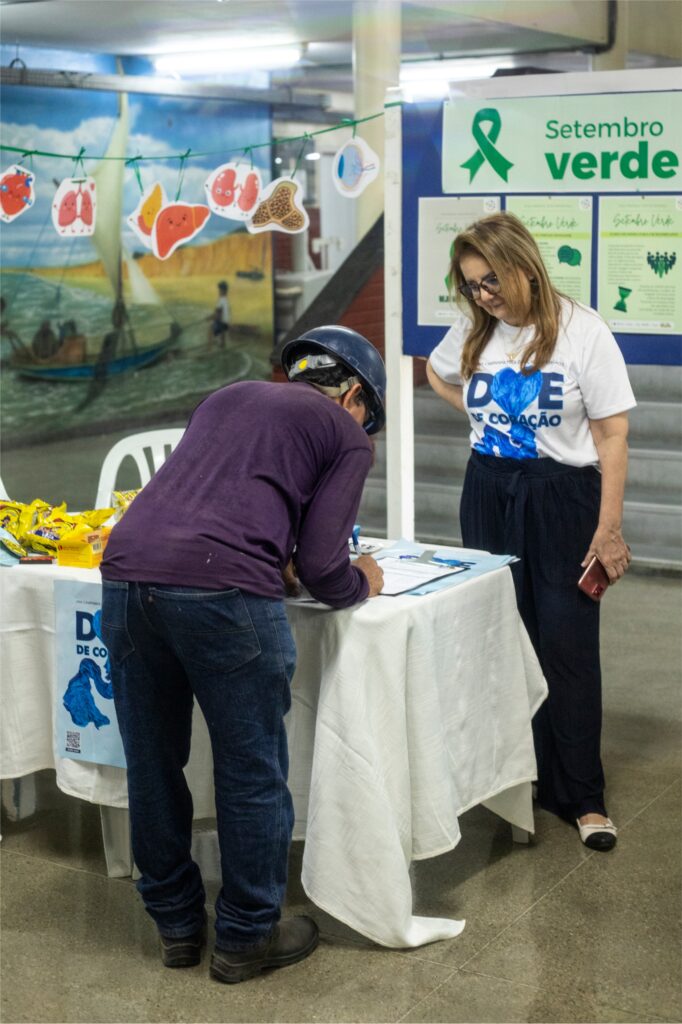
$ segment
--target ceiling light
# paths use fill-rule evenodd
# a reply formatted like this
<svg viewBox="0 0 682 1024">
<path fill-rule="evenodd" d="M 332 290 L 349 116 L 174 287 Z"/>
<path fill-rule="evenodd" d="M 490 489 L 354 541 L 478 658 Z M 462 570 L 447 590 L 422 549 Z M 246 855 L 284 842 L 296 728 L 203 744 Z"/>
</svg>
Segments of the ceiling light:
<svg viewBox="0 0 682 1024">
<path fill-rule="evenodd" d="M 503 58 L 480 58 L 464 60 L 455 60 L 422 61 L 403 65 L 400 71 L 400 84 L 408 100 L 445 98 L 448 94 L 449 83 L 460 81 L 491 77 L 498 68 L 514 67 L 514 60 L 511 56 Z"/>
<path fill-rule="evenodd" d="M 306 154 L 305 158 L 306 160 L 315 161 L 320 159 L 320 153 L 318 152 L 313 152 Z"/>
<path fill-rule="evenodd" d="M 281 157 L 278 156 L 274 158 L 274 163 L 278 165 L 281 165 L 283 161 Z"/>
<path fill-rule="evenodd" d="M 271 70 L 293 66 L 301 59 L 302 51 L 300 46 L 282 46 L 239 48 L 232 42 L 225 44 L 224 49 L 199 52 L 168 54 L 154 58 L 155 70 L 161 74 L 183 74 L 216 73 L 229 74 L 246 70 Z"/>
</svg>

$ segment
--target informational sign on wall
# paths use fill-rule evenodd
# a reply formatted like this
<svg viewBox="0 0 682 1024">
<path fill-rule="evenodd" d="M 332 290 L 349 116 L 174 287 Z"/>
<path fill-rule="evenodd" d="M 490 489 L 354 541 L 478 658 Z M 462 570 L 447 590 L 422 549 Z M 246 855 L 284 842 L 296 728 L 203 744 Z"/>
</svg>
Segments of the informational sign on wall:
<svg viewBox="0 0 682 1024">
<path fill-rule="evenodd" d="M 418 324 L 423 325 L 446 325 L 454 320 L 457 310 L 449 285 L 448 275 L 455 235 L 475 221 L 500 209 L 500 197 L 485 197 L 419 198 L 418 267 Z"/>
<path fill-rule="evenodd" d="M 682 331 L 682 197 L 637 196 L 603 197 L 599 209 L 599 257 L 598 310 L 613 330 L 623 333 L 678 333 Z"/>
<path fill-rule="evenodd" d="M 517 215 L 533 234 L 554 285 L 561 292 L 599 312 L 611 328 L 628 364 L 682 365 L 682 166 L 682 93 L 668 74 L 656 71 L 649 74 L 612 73 L 566 76 L 566 94 L 556 95 L 557 76 L 535 79 L 525 95 L 500 99 L 495 83 L 474 83 L 470 95 L 453 95 L 449 102 L 402 105 L 402 279 L 403 353 L 427 357 L 446 332 L 456 310 L 444 287 L 455 233 L 488 212 L 485 202 Z M 598 92 L 602 80 L 610 91 Z"/>
<path fill-rule="evenodd" d="M 443 104 L 442 180 L 444 193 L 485 192 L 621 192 L 635 190 L 651 192 L 676 190 L 682 180 L 682 93 L 671 92 L 593 94 L 486 100 L 461 99 Z"/>
<path fill-rule="evenodd" d="M 592 216 L 593 202 L 591 196 L 509 196 L 507 202 L 507 210 L 517 216 L 534 236 L 553 284 L 560 291 L 586 305 L 590 305 L 590 287 L 592 252 Z"/>
</svg>

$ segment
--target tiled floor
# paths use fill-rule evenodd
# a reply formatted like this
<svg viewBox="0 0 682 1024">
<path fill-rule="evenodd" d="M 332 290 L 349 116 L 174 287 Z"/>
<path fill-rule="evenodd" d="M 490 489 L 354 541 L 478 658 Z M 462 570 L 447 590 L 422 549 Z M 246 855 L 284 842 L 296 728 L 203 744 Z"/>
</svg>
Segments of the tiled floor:
<svg viewBox="0 0 682 1024">
<path fill-rule="evenodd" d="M 413 865 L 416 913 L 468 918 L 461 937 L 406 952 L 378 948 L 311 905 L 300 887 L 300 843 L 292 849 L 288 910 L 311 913 L 321 926 L 322 942 L 310 960 L 239 986 L 222 986 L 209 979 L 206 967 L 171 972 L 160 965 L 155 932 L 130 881 L 106 878 L 97 808 L 57 793 L 51 772 L 39 777 L 39 813 L 22 823 L 3 822 L 0 859 L 2 870 L 2 1022 L 303 1022 L 682 1021 L 682 991 L 679 914 L 681 886 L 680 767 L 682 594 L 678 580 L 632 575 L 609 593 L 602 609 L 605 686 L 604 758 L 609 784 L 607 805 L 621 832 L 613 854 L 589 854 L 572 829 L 542 811 L 537 814 L 537 836 L 530 847 L 513 846 L 507 825 L 479 807 L 462 818 L 463 840 L 454 852 Z M 198 833 L 197 848 L 211 898 L 217 892 L 216 851 L 210 834 Z"/>
</svg>

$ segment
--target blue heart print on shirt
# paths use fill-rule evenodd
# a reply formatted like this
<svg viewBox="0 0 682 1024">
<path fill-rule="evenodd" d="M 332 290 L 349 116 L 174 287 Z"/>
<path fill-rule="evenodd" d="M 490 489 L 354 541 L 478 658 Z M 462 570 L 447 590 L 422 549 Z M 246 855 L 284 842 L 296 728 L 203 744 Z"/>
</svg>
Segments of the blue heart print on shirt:
<svg viewBox="0 0 682 1024">
<path fill-rule="evenodd" d="M 528 376 L 507 367 L 497 371 L 492 381 L 490 390 L 491 396 L 501 409 L 513 420 L 508 436 L 487 424 L 482 438 L 474 447 L 481 453 L 521 459 L 538 458 L 534 431 L 529 425 L 518 423 L 518 416 L 537 398 L 542 386 L 542 375 L 540 370 Z"/>
<path fill-rule="evenodd" d="M 539 395 L 542 385 L 542 374 L 539 370 L 529 376 L 525 376 L 507 366 L 496 373 L 491 383 L 491 395 L 495 402 L 511 417 L 517 418 L 534 400 Z"/>
</svg>

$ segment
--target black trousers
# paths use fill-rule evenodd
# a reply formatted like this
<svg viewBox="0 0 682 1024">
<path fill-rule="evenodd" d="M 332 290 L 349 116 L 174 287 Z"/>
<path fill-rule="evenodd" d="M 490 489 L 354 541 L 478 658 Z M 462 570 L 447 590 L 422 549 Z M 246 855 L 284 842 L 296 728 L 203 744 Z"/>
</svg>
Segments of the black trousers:
<svg viewBox="0 0 682 1024">
<path fill-rule="evenodd" d="M 548 684 L 549 697 L 534 716 L 533 727 L 538 770 L 538 801 L 542 807 L 570 821 L 589 812 L 606 814 L 603 798 L 604 779 L 600 756 L 601 718 L 601 678 L 599 648 L 599 605 L 577 588 L 582 564 L 598 522 L 601 476 L 593 467 L 575 468 L 548 459 L 520 460 L 481 455 L 473 451 L 467 467 L 460 509 L 463 544 L 470 547 L 519 556 L 520 561 L 512 566 L 518 607 Z"/>
</svg>

